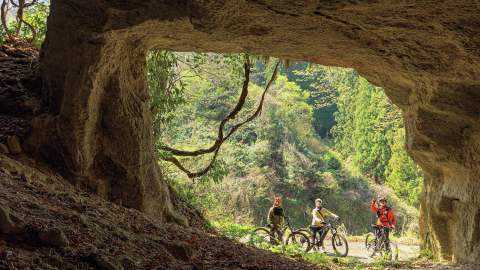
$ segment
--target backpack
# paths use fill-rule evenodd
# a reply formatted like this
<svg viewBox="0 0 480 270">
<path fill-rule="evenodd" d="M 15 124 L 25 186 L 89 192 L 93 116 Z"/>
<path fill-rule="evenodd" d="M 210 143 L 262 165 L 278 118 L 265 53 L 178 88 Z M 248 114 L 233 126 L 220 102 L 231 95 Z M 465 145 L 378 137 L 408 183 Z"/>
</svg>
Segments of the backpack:
<svg viewBox="0 0 480 270">
<path fill-rule="evenodd" d="M 388 221 L 388 211 L 391 210 L 392 210 L 388 205 L 385 209 L 384 213 L 382 214 L 380 214 L 381 207 L 380 209 L 379 207 L 379 210 L 377 212 L 377 218 L 381 218 L 379 217 L 383 215 L 387 218 Z"/>
<path fill-rule="evenodd" d="M 284 216 L 284 212 L 283 207 L 280 208 L 274 207 L 274 215 L 280 216 Z"/>
</svg>

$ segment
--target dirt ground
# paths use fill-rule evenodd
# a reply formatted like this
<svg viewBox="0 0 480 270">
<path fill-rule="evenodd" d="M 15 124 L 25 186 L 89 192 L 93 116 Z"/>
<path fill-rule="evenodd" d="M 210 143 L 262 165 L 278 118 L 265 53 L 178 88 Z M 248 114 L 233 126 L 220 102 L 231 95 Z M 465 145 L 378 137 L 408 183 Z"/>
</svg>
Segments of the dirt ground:
<svg viewBox="0 0 480 270">
<path fill-rule="evenodd" d="M 365 246 L 364 242 L 348 242 L 349 251 L 347 256 L 355 258 L 365 263 L 371 263 L 375 261 L 374 258 L 368 257 L 365 251 Z M 419 248 L 420 247 L 416 246 L 398 245 L 399 253 L 399 260 L 404 260 L 409 258 L 418 256 Z M 333 256 L 333 249 L 330 241 L 325 241 L 325 247 L 328 255 Z"/>
</svg>

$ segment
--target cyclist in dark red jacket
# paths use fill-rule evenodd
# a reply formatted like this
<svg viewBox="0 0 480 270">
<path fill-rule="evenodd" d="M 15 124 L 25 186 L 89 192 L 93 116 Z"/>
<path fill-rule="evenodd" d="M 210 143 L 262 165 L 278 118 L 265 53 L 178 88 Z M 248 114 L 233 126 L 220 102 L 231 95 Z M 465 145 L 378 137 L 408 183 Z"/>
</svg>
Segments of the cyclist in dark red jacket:
<svg viewBox="0 0 480 270">
<path fill-rule="evenodd" d="M 375 203 L 376 201 L 375 196 L 372 200 L 371 207 L 372 210 L 377 213 L 378 220 L 377 221 L 376 225 L 383 225 L 389 227 L 390 227 L 390 221 L 393 229 L 396 229 L 396 219 L 394 215 L 393 210 L 389 207 L 387 205 L 387 198 L 383 197 L 382 196 L 379 200 L 381 206 L 376 208 Z"/>
</svg>

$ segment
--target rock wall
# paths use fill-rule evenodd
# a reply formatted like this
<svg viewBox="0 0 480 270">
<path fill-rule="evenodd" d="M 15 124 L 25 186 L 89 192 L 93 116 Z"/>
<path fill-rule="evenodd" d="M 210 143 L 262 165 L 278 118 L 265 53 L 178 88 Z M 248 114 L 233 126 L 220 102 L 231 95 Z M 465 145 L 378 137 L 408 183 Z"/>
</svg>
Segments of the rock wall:
<svg viewBox="0 0 480 270">
<path fill-rule="evenodd" d="M 137 0 L 115 1 L 52 0 L 46 40 L 41 51 L 41 73 L 45 84 L 43 95 L 44 114 L 34 121 L 34 131 L 28 140 L 30 152 L 57 167 L 72 183 L 94 191 L 111 200 L 121 200 L 124 205 L 144 211 L 160 219 L 172 216 L 168 192 L 153 157 L 151 124 L 148 115 L 148 99 L 145 57 L 148 50 L 162 49 L 185 51 L 258 54 L 335 66 L 354 68 L 373 84 L 384 87 L 388 96 L 403 110 L 407 133 L 407 151 L 426 173 L 421 202 L 421 228 L 422 248 L 431 248 L 439 257 L 446 258 L 452 255 L 454 260 L 480 263 L 479 199 L 480 137 L 479 41 L 480 5 L 473 1 L 380 1 L 246 0 Z"/>
</svg>

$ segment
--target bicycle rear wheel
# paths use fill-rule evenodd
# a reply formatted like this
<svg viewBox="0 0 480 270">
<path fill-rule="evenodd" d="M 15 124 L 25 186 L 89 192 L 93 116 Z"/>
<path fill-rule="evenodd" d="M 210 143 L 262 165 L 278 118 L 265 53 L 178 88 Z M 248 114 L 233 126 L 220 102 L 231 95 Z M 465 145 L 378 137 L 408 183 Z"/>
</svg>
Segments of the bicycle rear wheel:
<svg viewBox="0 0 480 270">
<path fill-rule="evenodd" d="M 391 240 L 385 240 L 382 244 L 380 249 L 380 253 L 381 257 L 387 260 L 397 260 L 398 258 L 398 248 L 395 242 Z"/>
<path fill-rule="evenodd" d="M 375 235 L 371 232 L 366 235 L 365 243 L 365 247 L 366 253 L 368 257 L 373 257 L 375 254 L 375 250 L 377 242 L 376 243 Z"/>
<path fill-rule="evenodd" d="M 332 245 L 334 250 L 334 254 L 335 254 L 340 257 L 344 257 L 347 256 L 348 252 L 348 244 L 346 240 L 343 235 L 337 233 L 332 236 Z"/>
<path fill-rule="evenodd" d="M 277 245 L 281 244 L 280 241 L 279 241 L 270 235 L 270 231 L 266 228 L 261 227 L 256 229 L 252 231 L 256 233 L 257 233 L 258 237 L 253 236 L 251 240 L 252 240 L 254 246 L 255 246 L 262 249 L 267 248 L 273 245 Z"/>
<path fill-rule="evenodd" d="M 309 238 L 306 234 L 297 231 L 290 234 L 287 238 L 285 242 L 286 245 L 293 246 L 296 250 L 300 251 L 304 251 L 308 252 L 310 248 L 310 242 Z"/>
</svg>

